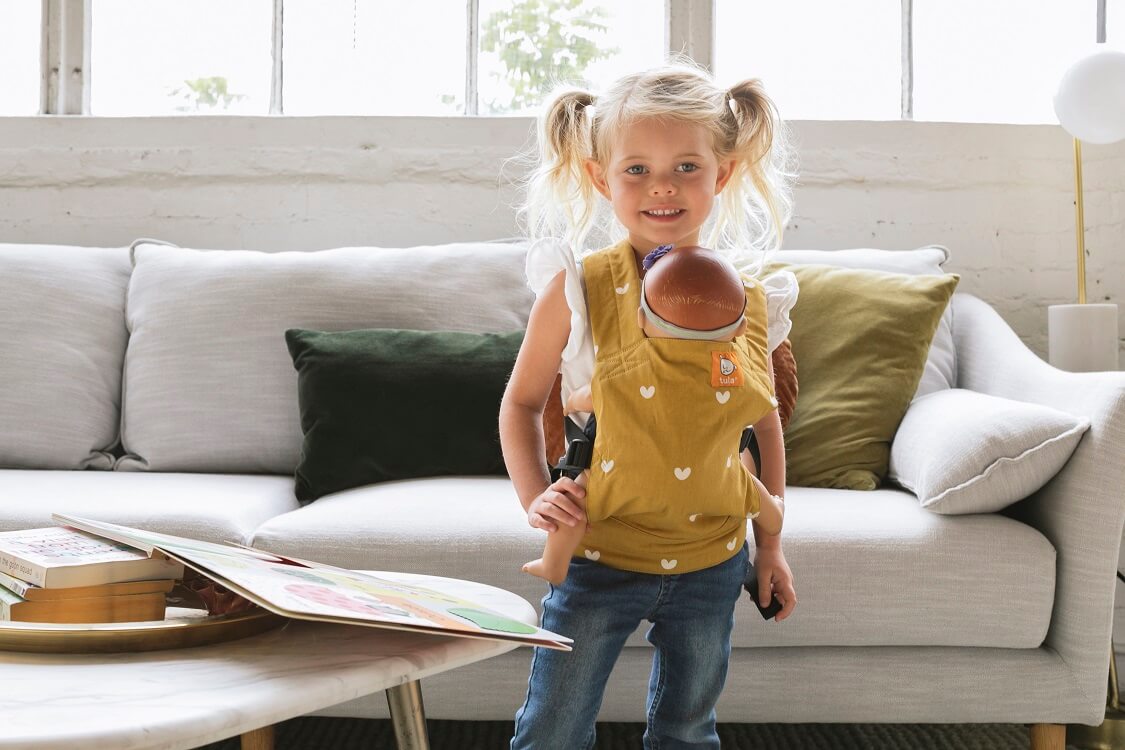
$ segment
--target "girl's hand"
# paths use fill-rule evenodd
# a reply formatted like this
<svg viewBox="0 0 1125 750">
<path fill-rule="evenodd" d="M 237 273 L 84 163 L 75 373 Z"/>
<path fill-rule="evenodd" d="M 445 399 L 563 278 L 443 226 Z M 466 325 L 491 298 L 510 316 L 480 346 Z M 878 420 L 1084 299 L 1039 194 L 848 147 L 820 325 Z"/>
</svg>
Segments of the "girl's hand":
<svg viewBox="0 0 1125 750">
<path fill-rule="evenodd" d="M 771 591 L 784 606 L 775 619 L 779 622 L 787 618 L 793 611 L 797 603 L 792 572 L 780 548 L 773 549 L 758 548 L 755 554 L 754 565 L 757 572 L 759 598 L 761 605 L 766 606 L 770 603 Z"/>
<path fill-rule="evenodd" d="M 528 522 L 531 527 L 542 529 L 550 533 L 556 532 L 560 523 L 572 527 L 586 523 L 585 506 L 585 489 L 579 482 L 568 477 L 562 477 L 549 486 L 529 504 L 527 511 Z"/>
</svg>

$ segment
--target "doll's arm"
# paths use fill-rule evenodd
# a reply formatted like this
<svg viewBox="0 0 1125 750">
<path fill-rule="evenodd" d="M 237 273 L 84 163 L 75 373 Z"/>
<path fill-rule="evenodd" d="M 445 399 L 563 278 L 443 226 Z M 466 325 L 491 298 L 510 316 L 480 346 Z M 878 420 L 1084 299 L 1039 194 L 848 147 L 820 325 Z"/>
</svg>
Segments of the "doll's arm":
<svg viewBox="0 0 1125 750">
<path fill-rule="evenodd" d="M 567 414 L 578 412 L 589 413 L 593 413 L 593 406 L 591 385 L 587 384 L 573 391 L 568 397 L 564 407 L 564 413 Z"/>
</svg>

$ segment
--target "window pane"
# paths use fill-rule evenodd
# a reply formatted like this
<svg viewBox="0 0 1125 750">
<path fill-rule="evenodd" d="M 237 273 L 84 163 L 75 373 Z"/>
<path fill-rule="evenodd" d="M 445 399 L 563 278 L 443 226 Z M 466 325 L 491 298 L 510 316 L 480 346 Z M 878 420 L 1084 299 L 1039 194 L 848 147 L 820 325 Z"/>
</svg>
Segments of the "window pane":
<svg viewBox="0 0 1125 750">
<path fill-rule="evenodd" d="M 0 115 L 35 115 L 40 111 L 40 80 L 41 2 L 7 2 L 0 6 Z"/>
<path fill-rule="evenodd" d="M 1057 123 L 1051 103 L 1062 74 L 1070 64 L 1092 49 L 1096 38 L 1096 3 L 1067 0 L 1042 0 L 1031 5 L 1024 0 L 914 0 L 914 44 L 915 48 L 914 119 L 965 122 Z"/>
<path fill-rule="evenodd" d="M 463 0 L 426 0 L 422 2 L 402 2 L 398 0 L 356 0 L 346 3 L 317 0 L 286 0 L 284 6 L 284 113 L 300 115 L 328 114 L 449 115 L 464 112 L 467 35 L 467 3 Z"/>
<path fill-rule="evenodd" d="M 580 83 L 598 90 L 625 74 L 657 65 L 664 59 L 664 3 L 651 0 L 522 0 L 515 2 L 480 0 L 480 47 L 478 93 L 480 114 L 513 114 L 535 110 L 557 82 Z"/>
<path fill-rule="evenodd" d="M 234 2 L 214 0 L 93 0 L 91 12 L 91 112 L 98 115 L 250 114 L 268 114 L 270 101 L 272 0 L 241 0 Z"/>
<path fill-rule="evenodd" d="M 715 71 L 720 80 L 729 85 L 746 78 L 760 78 L 784 119 L 871 120 L 893 120 L 901 117 L 901 6 L 897 0 L 805 0 L 785 3 L 762 0 L 717 0 L 715 23 Z"/>
</svg>

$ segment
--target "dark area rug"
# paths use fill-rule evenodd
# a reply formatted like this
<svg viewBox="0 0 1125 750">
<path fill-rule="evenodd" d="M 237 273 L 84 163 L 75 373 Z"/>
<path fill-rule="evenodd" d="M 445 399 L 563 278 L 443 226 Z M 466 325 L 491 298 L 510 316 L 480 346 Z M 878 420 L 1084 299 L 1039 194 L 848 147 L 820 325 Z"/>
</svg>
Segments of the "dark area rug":
<svg viewBox="0 0 1125 750">
<path fill-rule="evenodd" d="M 719 732 L 723 747 L 732 750 L 764 748 L 771 750 L 1028 750 L 1029 732 L 1027 726 L 1012 724 L 957 724 L 919 725 L 895 724 L 719 724 Z M 275 750 L 395 750 L 395 740 L 389 721 L 345 718 L 303 717 L 277 725 Z M 512 729 L 511 721 L 455 721 L 429 720 L 430 750 L 501 750 L 507 748 Z M 640 748 L 644 725 L 631 723 L 599 723 L 596 750 L 634 750 Z M 205 750 L 240 750 L 240 741 L 236 738 L 204 746 Z"/>
</svg>

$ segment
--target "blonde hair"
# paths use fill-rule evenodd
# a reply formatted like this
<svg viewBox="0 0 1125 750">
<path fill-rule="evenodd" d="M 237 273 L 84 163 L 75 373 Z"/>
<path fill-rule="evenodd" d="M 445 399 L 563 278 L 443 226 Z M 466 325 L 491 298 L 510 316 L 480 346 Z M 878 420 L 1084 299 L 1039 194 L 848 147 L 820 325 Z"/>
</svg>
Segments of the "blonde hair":
<svg viewBox="0 0 1125 750">
<path fill-rule="evenodd" d="M 604 167 L 608 165 L 610 146 L 622 129 L 639 119 L 656 118 L 699 124 L 711 132 L 718 160 L 735 159 L 735 171 L 717 200 L 719 209 L 704 243 L 725 253 L 742 269 L 757 273 L 769 252 L 779 247 L 792 208 L 791 185 L 794 177 L 786 128 L 758 79 L 742 81 L 725 91 L 715 84 L 709 72 L 680 57 L 662 66 L 622 77 L 600 95 L 575 87 L 559 88 L 551 95 L 538 121 L 535 163 L 526 181 L 521 215 L 530 238 L 563 237 L 580 257 L 593 249 L 585 246 L 593 234 L 599 246 L 610 243 L 618 228 L 609 205 L 596 191 L 584 167 L 585 159 L 594 159 Z"/>
</svg>

